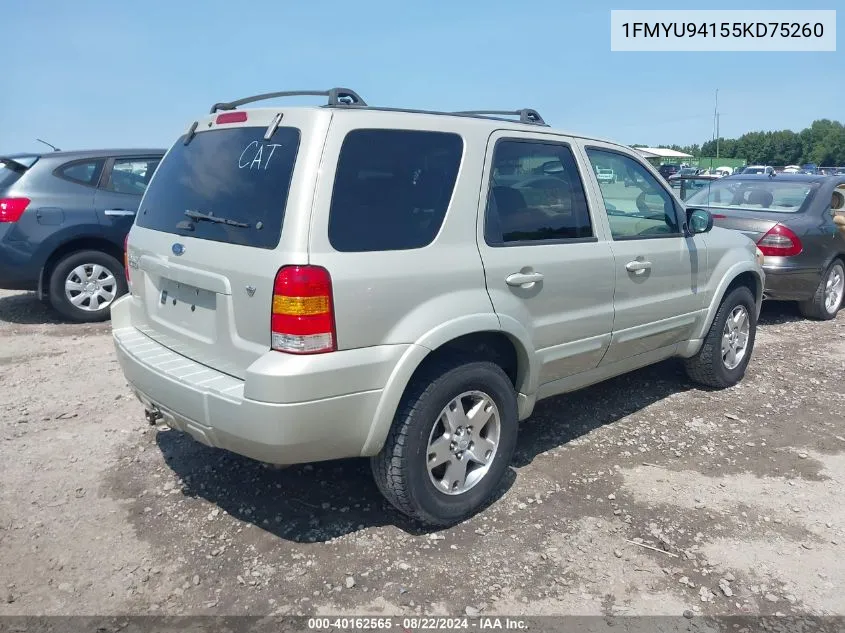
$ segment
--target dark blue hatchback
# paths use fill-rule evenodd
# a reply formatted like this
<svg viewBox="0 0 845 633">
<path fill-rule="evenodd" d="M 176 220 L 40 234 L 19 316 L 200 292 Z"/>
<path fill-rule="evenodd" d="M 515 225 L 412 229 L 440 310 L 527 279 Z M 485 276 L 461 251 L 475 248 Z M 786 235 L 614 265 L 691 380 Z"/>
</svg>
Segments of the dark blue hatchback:
<svg viewBox="0 0 845 633">
<path fill-rule="evenodd" d="M 122 150 L 97 150 L 0 156 L 0 288 L 38 291 L 39 299 L 46 300 L 66 318 L 83 323 L 108 319 L 110 304 L 127 290 L 123 262 L 124 240 L 132 225 L 142 196 L 165 151 L 161 149 L 126 149 Z"/>
</svg>

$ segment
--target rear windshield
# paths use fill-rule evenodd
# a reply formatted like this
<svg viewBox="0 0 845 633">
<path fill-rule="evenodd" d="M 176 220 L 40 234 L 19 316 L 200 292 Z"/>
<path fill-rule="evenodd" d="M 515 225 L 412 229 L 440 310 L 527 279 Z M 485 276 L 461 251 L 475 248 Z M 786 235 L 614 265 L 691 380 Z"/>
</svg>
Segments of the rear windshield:
<svg viewBox="0 0 845 633">
<path fill-rule="evenodd" d="M 11 160 L 0 157 L 0 191 L 12 185 L 26 172 L 27 168 L 37 160 L 17 159 Z"/>
<path fill-rule="evenodd" d="M 788 213 L 795 213 L 803 210 L 817 187 L 817 183 L 788 182 L 778 181 L 776 177 L 771 180 L 718 180 L 703 188 L 686 200 L 688 206 L 702 206 L 743 210 Z"/>
<path fill-rule="evenodd" d="M 299 129 L 280 126 L 270 140 L 263 139 L 267 127 L 241 127 L 199 133 L 185 146 L 183 136 L 161 162 L 143 199 L 137 221 L 138 226 L 164 232 L 222 242 L 270 249 L 275 248 L 280 239 L 288 194 L 300 140 Z M 210 221 L 197 216 L 209 216 L 229 223 Z"/>
</svg>

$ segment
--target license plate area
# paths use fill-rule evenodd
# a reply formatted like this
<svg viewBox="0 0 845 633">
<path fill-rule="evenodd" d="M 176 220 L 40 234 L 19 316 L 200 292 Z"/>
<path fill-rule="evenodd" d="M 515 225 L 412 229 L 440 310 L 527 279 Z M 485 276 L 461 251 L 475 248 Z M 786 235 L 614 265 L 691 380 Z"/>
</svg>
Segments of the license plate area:
<svg viewBox="0 0 845 633">
<path fill-rule="evenodd" d="M 154 311 L 158 320 L 180 328 L 194 335 L 198 335 L 204 338 L 212 338 L 215 331 L 217 300 L 217 293 L 179 282 L 162 278 L 159 285 L 157 298 Z"/>
</svg>

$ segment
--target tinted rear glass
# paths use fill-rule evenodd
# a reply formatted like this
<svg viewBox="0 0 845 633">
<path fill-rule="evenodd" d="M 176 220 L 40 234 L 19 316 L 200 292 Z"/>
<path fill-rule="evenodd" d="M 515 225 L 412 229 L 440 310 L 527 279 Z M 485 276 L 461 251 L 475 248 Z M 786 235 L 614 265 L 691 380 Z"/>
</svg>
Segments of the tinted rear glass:
<svg viewBox="0 0 845 633">
<path fill-rule="evenodd" d="M 23 170 L 10 167 L 0 161 L 0 190 L 13 184 L 17 181 L 24 172 Z"/>
<path fill-rule="evenodd" d="M 280 127 L 268 142 L 263 139 L 267 127 L 242 127 L 198 133 L 187 146 L 181 138 L 160 164 L 142 202 L 137 221 L 138 226 L 164 232 L 210 240 L 270 249 L 275 247 L 280 239 L 288 194 L 300 140 L 298 128 Z M 206 215 L 248 225 L 244 227 L 191 219 L 185 215 L 186 211 Z"/>
<path fill-rule="evenodd" d="M 12 159 L 6 159 L 0 158 L 0 190 L 13 185 L 38 159 L 38 157 L 16 157 Z"/>
<path fill-rule="evenodd" d="M 361 129 L 350 132 L 345 138 L 338 161 L 329 219 L 329 239 L 334 249 L 344 252 L 399 250 L 421 248 L 431 243 L 439 231 L 451 199 L 462 155 L 463 142 L 460 136 L 450 133 L 404 130 Z"/>
<path fill-rule="evenodd" d="M 816 183 L 807 183 L 791 181 L 780 181 L 776 178 L 769 180 L 719 180 L 708 183 L 696 193 L 686 199 L 688 206 L 702 206 L 747 211 L 760 211 L 784 213 L 796 213 L 802 211 L 818 186 Z"/>
</svg>

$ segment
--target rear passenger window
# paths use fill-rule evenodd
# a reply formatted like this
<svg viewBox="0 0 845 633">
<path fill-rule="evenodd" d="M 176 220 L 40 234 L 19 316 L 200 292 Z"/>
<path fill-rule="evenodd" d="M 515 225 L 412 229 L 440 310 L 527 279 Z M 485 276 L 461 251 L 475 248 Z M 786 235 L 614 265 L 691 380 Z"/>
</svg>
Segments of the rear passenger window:
<svg viewBox="0 0 845 633">
<path fill-rule="evenodd" d="M 104 162 L 101 158 L 100 160 L 82 161 L 67 164 L 58 168 L 56 174 L 67 180 L 91 186 L 97 186 Z"/>
<path fill-rule="evenodd" d="M 564 144 L 513 140 L 501 140 L 495 146 L 485 220 L 485 241 L 491 246 L 517 243 L 568 240 L 594 237 L 584 189 L 571 149 Z"/>
<path fill-rule="evenodd" d="M 139 195 L 143 194 L 161 158 L 120 158 L 114 160 L 110 177 L 106 188 L 112 192 Z"/>
<path fill-rule="evenodd" d="M 433 241 L 441 227 L 454 189 L 463 149 L 463 142 L 460 136 L 450 133 L 404 130 L 361 129 L 350 132 L 345 138 L 339 156 L 329 217 L 329 239 L 333 248 L 342 252 L 404 250 L 424 247 Z"/>
</svg>

